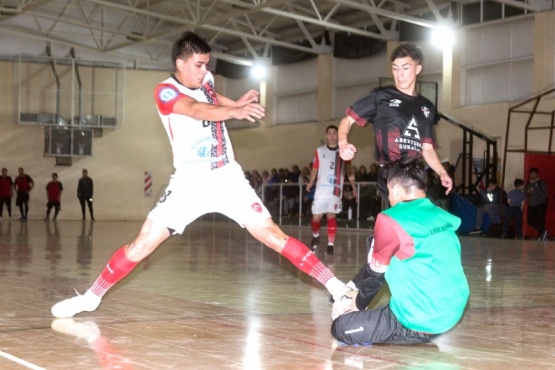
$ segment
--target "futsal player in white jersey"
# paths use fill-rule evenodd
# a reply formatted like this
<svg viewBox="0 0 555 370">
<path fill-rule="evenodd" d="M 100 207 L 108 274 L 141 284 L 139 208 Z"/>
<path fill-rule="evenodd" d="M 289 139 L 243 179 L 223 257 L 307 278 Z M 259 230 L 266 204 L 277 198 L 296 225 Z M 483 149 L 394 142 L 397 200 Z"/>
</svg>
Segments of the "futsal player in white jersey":
<svg viewBox="0 0 555 370">
<path fill-rule="evenodd" d="M 345 161 L 340 157 L 338 145 L 338 130 L 336 126 L 331 125 L 326 128 L 326 145 L 318 147 L 315 153 L 309 182 L 306 187 L 307 191 L 310 191 L 316 180 L 316 187 L 312 209 L 312 218 L 310 223 L 313 237 L 310 246 L 313 251 L 318 247 L 320 236 L 321 220 L 326 214 L 328 245 L 325 253 L 332 256 L 334 252 L 334 245 L 337 227 L 336 215 L 342 211 L 342 196 L 345 173 L 346 173 L 353 189 L 353 194 L 357 200 L 357 191 L 355 180 L 350 161 Z"/>
<path fill-rule="evenodd" d="M 258 104 L 259 92 L 251 90 L 235 101 L 216 92 L 213 77 L 207 68 L 211 49 L 204 39 L 191 32 L 185 32 L 172 46 L 172 59 L 176 73 L 155 88 L 154 96 L 158 111 L 172 147 L 175 171 L 164 194 L 148 216 L 139 233 L 130 243 L 123 246 L 114 253 L 92 287 L 84 294 L 56 303 L 51 310 L 53 316 L 60 318 L 71 317 L 83 311 L 94 311 L 99 305 L 103 296 L 111 287 L 130 273 L 139 262 L 149 255 L 169 236 L 182 233 L 187 225 L 203 214 L 217 212 L 224 214 L 245 228 L 258 240 L 287 258 L 297 267 L 323 284 L 333 296 L 339 298 L 345 294 L 345 286 L 314 254 L 308 247 L 296 239 L 287 235 L 273 222 L 267 209 L 246 180 L 242 169 L 235 160 L 224 119 L 246 119 L 252 122 L 265 116 L 265 108 Z M 195 179 L 202 178 L 202 184 L 191 180 L 192 173 Z"/>
</svg>

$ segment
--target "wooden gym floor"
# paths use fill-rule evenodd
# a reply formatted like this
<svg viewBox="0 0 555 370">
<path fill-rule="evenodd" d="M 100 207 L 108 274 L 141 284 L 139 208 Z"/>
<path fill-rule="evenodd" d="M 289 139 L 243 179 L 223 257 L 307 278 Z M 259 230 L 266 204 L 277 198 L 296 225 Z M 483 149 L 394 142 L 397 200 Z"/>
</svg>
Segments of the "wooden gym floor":
<svg viewBox="0 0 555 370">
<path fill-rule="evenodd" d="M 133 237 L 140 227 L 140 222 L 22 221 L 4 219 L 0 224 L 0 279 L 2 287 L 0 302 L 0 369 L 419 369 L 555 369 L 555 242 L 546 242 L 462 237 L 462 260 L 471 288 L 470 301 L 462 321 L 455 329 L 429 344 L 412 346 L 380 345 L 369 347 L 338 347 L 329 332 L 331 322 L 328 295 L 322 285 L 295 269 L 289 261 L 257 242 L 233 222 L 196 221 L 180 236 L 172 237 L 152 255 L 138 266 L 132 274 L 108 293 L 96 312 L 77 315 L 74 319 L 54 320 L 50 313 L 50 306 L 61 299 L 74 295 L 74 288 L 82 293 L 89 287 L 114 251 Z M 366 257 L 365 239 L 367 232 L 339 229 L 334 257 L 325 257 L 322 248 L 316 253 L 345 282 L 356 273 Z M 309 227 L 285 227 L 286 232 L 306 242 L 310 240 Z M 387 290 L 380 297 L 380 304 L 388 300 Z"/>
</svg>

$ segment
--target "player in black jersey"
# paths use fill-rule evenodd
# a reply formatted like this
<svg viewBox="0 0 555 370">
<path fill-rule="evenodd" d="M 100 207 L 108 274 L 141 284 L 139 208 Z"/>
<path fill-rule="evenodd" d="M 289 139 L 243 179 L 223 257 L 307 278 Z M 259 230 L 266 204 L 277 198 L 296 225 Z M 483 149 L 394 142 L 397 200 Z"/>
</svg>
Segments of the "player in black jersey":
<svg viewBox="0 0 555 370">
<path fill-rule="evenodd" d="M 339 124 L 338 130 L 340 155 L 345 160 L 352 160 L 356 152 L 356 147 L 348 142 L 347 138 L 353 123 L 364 126 L 369 122 L 373 124 L 374 128 L 376 159 L 380 165 L 403 159 L 414 157 L 423 157 L 426 162 L 440 177 L 443 186 L 447 189 L 447 194 L 452 188 L 452 180 L 442 165 L 435 150 L 435 143 L 432 128 L 436 118 L 434 106 L 430 101 L 417 93 L 415 87 L 417 76 L 422 71 L 422 62 L 423 56 L 420 50 L 413 44 L 401 44 L 391 53 L 392 69 L 395 86 L 376 88 L 346 109 L 346 115 Z M 380 170 L 378 177 L 378 189 L 382 199 L 387 200 L 388 193 L 386 183 Z"/>
</svg>

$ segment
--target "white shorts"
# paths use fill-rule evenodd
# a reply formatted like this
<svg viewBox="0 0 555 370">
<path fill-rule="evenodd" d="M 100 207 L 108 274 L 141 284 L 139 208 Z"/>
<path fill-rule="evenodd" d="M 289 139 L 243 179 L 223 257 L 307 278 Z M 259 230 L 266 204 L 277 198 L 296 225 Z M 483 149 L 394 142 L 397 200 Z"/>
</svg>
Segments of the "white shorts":
<svg viewBox="0 0 555 370">
<path fill-rule="evenodd" d="M 330 194 L 331 195 L 319 196 L 315 197 L 312 206 L 312 214 L 320 214 L 333 213 L 337 214 L 341 212 L 342 208 L 342 203 L 341 198 Z"/>
<path fill-rule="evenodd" d="M 164 194 L 148 215 L 147 218 L 172 230 L 174 234 L 181 234 L 186 226 L 202 215 L 209 213 L 218 212 L 232 219 L 242 226 L 258 223 L 272 217 L 245 177 L 243 170 L 237 163 L 233 162 L 219 169 L 201 175 L 179 171 L 172 176 Z"/>
</svg>

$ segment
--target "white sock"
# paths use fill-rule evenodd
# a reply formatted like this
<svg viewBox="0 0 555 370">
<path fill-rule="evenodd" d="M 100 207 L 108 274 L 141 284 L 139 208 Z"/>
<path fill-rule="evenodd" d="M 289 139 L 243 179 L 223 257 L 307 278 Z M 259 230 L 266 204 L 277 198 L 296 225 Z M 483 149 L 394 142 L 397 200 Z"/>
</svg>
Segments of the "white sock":
<svg viewBox="0 0 555 370">
<path fill-rule="evenodd" d="M 347 287 L 346 289 L 345 284 L 336 277 L 334 277 L 330 279 L 325 283 L 325 286 L 332 295 L 334 298 L 336 300 L 342 297 L 347 291 Z"/>
</svg>

